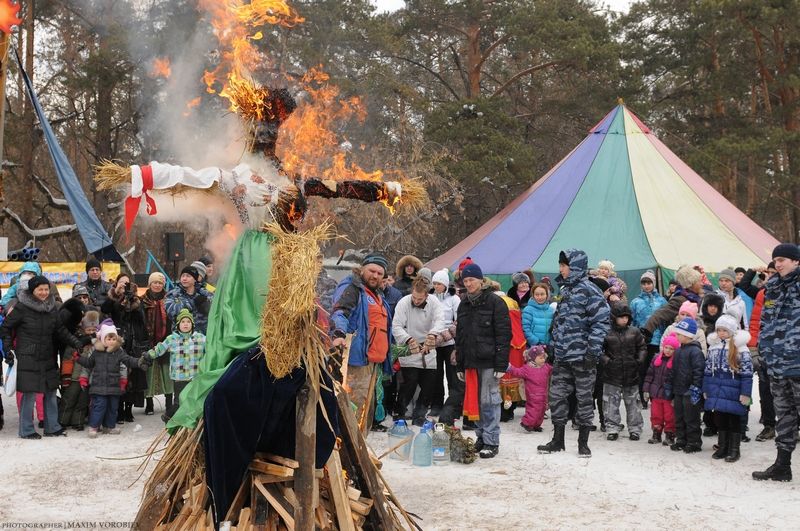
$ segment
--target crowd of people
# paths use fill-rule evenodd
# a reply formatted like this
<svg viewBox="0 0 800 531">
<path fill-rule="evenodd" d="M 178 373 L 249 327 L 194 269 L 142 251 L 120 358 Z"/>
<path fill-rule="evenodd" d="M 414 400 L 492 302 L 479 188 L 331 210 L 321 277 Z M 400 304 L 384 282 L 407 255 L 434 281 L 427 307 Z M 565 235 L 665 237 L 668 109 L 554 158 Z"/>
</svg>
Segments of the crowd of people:
<svg viewBox="0 0 800 531">
<path fill-rule="evenodd" d="M 775 439 L 777 459 L 768 469 L 752 473 L 755 479 L 791 480 L 791 456 L 796 444 L 800 404 L 800 251 L 794 243 L 776 246 L 769 266 L 721 270 L 715 289 L 701 266 L 682 266 L 660 294 L 654 271 L 641 273 L 639 294 L 628 301 L 628 287 L 607 259 L 591 270 L 586 252 L 567 248 L 559 254 L 559 274 L 553 281 L 525 270 L 512 275 L 512 286 L 505 292 L 468 257 L 453 271 L 432 271 L 413 255 L 401 258 L 391 272 L 388 260 L 379 253 L 368 253 L 360 266 L 338 283 L 322 272 L 317 282 L 321 316 L 328 317 L 330 346 L 341 351 L 347 365 L 343 381 L 365 430 L 385 431 L 388 417 L 422 425 L 430 419 L 476 431 L 476 450 L 483 459 L 498 455 L 502 423 L 515 419 L 515 408 L 525 408 L 519 423 L 526 432 L 542 432 L 549 417 L 553 433 L 550 441 L 537 447 L 542 454 L 564 451 L 567 425 L 578 431 L 578 456 L 590 458 L 589 435 L 599 429 L 609 441 L 618 441 L 625 431 L 630 442 L 644 437 L 643 413 L 649 409 L 652 433 L 646 442 L 686 453 L 701 452 L 704 437 L 717 436 L 712 457 L 734 463 L 741 457 L 741 443 L 750 441 L 747 430 L 754 378 L 757 374 L 761 409 L 759 441 Z M 25 439 L 41 439 L 35 421 L 46 437 L 66 435 L 69 428 L 81 432 L 88 423 L 88 437 L 119 433 L 118 424 L 134 421 L 133 408 L 143 408 L 146 415 L 154 414 L 154 397 L 165 397 L 165 423 L 178 408 L 180 393 L 197 373 L 205 351 L 205 335 L 214 288 L 212 260 L 204 258 L 184 268 L 172 289 L 159 271 L 149 275 L 147 288 L 139 289 L 124 272 L 111 281 L 104 280 L 100 261 L 86 261 L 86 280 L 73 286 L 72 297 L 63 302 L 36 262 L 25 263 L 2 299 L 1 336 L 4 360 L 17 368 L 18 435 Z"/>
<path fill-rule="evenodd" d="M 800 252 L 796 244 L 777 245 L 767 266 L 721 270 L 715 288 L 701 266 L 682 266 L 660 294 L 655 272 L 647 270 L 640 276 L 640 293 L 628 302 L 628 288 L 607 259 L 590 271 L 587 254 L 574 248 L 560 252 L 557 295 L 548 276 L 537 280 L 531 270 L 514 273 L 510 290 L 504 291 L 467 257 L 450 276 L 448 269 L 432 272 L 413 256 L 402 257 L 392 274 L 385 256 L 373 253 L 328 296 L 332 346 L 348 350 L 349 373 L 346 382 L 361 416 L 372 420 L 372 430 L 385 431 L 387 415 L 419 425 L 430 419 L 475 430 L 476 446 L 481 458 L 492 458 L 499 453 L 501 422 L 513 420 L 515 407 L 525 407 L 520 423 L 526 431 L 541 432 L 549 411 L 553 438 L 537 448 L 543 454 L 564 451 L 567 424 L 578 430 L 578 455 L 590 458 L 589 434 L 599 428 L 609 441 L 617 441 L 626 429 L 629 441 L 641 440 L 644 428 L 643 413 L 649 409 L 652 433 L 646 442 L 686 453 L 701 452 L 704 437 L 717 436 L 712 458 L 735 463 L 741 456 L 741 442 L 749 442 L 748 421 L 754 377 L 758 376 L 762 429 L 755 439 L 759 441 L 775 440 L 778 458 L 768 469 L 752 473 L 754 479 L 791 480 L 790 458 L 796 443 L 800 405 Z"/>
<path fill-rule="evenodd" d="M 2 354 L 7 364 L 16 368 L 16 394 L 19 413 L 18 436 L 30 440 L 67 435 L 67 429 L 82 431 L 88 426 L 88 437 L 121 433 L 117 425 L 134 422 L 133 407 L 144 408 L 144 415 L 154 415 L 154 397 L 164 396 L 165 411 L 161 419 L 167 422 L 178 406 L 180 392 L 197 373 L 205 350 L 205 334 L 214 288 L 209 282 L 215 273 L 212 259 L 204 257 L 183 269 L 175 285 L 169 290 L 166 276 L 160 272 L 149 274 L 147 287 L 141 289 L 133 283 L 131 275 L 122 272 L 111 282 L 104 278 L 101 263 L 93 258 L 86 262 L 86 280 L 75 285 L 69 298 L 62 303 L 57 287 L 44 276 L 38 262 L 24 263 L 0 302 Z M 0 430 L 4 425 L 4 412 L 0 402 Z"/>
</svg>

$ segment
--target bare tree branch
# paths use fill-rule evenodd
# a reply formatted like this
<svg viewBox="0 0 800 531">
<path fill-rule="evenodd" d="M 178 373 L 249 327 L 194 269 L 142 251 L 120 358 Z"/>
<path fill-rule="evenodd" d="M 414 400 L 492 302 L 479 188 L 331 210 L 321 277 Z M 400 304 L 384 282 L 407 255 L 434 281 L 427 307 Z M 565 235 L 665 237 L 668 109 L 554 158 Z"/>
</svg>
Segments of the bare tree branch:
<svg viewBox="0 0 800 531">
<path fill-rule="evenodd" d="M 405 61 L 419 67 L 425 70 L 438 79 L 445 87 L 457 100 L 461 98 L 459 96 L 456 92 L 439 73 L 425 65 L 409 58 L 393 55 L 391 55 L 386 57 Z"/>
<path fill-rule="evenodd" d="M 68 209 L 68 203 L 66 199 L 60 198 L 56 198 L 53 193 L 41 177 L 33 173 L 32 175 L 34 179 L 42 190 L 45 192 L 49 199 L 51 205 L 57 208 L 61 208 Z"/>
<path fill-rule="evenodd" d="M 519 78 L 537 71 L 554 66 L 562 63 L 562 61 L 550 61 L 548 62 L 533 66 L 516 73 L 497 89 L 493 93 L 489 98 L 494 98 L 503 92 Z"/>
<path fill-rule="evenodd" d="M 17 223 L 26 233 L 35 238 L 41 238 L 51 236 L 58 234 L 68 233 L 77 230 L 77 224 L 67 225 L 63 225 L 42 229 L 33 229 L 27 226 L 17 214 L 8 208 L 4 207 L 2 210 L 5 214 Z"/>
</svg>

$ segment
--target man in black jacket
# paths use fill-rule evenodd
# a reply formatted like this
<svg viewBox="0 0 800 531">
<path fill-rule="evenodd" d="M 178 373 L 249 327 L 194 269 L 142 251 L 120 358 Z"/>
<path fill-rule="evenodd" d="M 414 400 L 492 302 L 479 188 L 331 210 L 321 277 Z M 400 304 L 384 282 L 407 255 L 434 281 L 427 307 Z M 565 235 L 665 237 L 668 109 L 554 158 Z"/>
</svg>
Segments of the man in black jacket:
<svg viewBox="0 0 800 531">
<path fill-rule="evenodd" d="M 497 455 L 499 449 L 501 402 L 499 382 L 506 372 L 512 335 L 508 308 L 504 301 L 494 293 L 491 287 L 484 284 L 482 271 L 477 264 L 470 264 L 463 269 L 461 276 L 467 293 L 458 309 L 456 340 L 458 378 L 466 383 L 465 404 L 469 407 L 476 392 L 479 403 L 480 414 L 476 429 L 476 447 L 481 458 L 491 458 Z"/>
<path fill-rule="evenodd" d="M 102 266 L 101 262 L 94 258 L 90 258 L 86 263 L 85 267 L 87 278 L 84 282 L 77 283 L 73 288 L 80 286 L 84 287 L 88 291 L 89 299 L 91 305 L 99 308 L 108 298 L 108 293 L 112 287 L 112 284 L 103 279 Z"/>
</svg>

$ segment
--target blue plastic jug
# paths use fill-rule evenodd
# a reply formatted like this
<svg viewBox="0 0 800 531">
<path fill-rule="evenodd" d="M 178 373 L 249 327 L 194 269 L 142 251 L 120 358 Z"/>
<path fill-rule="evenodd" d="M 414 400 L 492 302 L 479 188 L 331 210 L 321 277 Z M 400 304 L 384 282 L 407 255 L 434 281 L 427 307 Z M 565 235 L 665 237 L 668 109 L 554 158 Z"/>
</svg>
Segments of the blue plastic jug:
<svg viewBox="0 0 800 531">
<path fill-rule="evenodd" d="M 423 427 L 419 434 L 414 438 L 413 445 L 413 464 L 417 466 L 431 466 L 433 462 L 432 459 L 432 438 L 429 431 L 423 425 Z"/>
</svg>

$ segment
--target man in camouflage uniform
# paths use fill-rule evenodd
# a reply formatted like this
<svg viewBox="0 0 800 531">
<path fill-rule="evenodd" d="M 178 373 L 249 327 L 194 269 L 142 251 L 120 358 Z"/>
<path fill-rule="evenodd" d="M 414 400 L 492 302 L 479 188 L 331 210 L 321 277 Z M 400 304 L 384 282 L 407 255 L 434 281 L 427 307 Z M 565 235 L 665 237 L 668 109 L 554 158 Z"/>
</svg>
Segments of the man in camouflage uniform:
<svg viewBox="0 0 800 531">
<path fill-rule="evenodd" d="M 554 362 L 549 397 L 554 433 L 553 439 L 545 445 L 538 446 L 539 453 L 550 453 L 564 450 L 564 434 L 568 416 L 568 397 L 574 391 L 577 398 L 577 412 L 576 417 L 579 427 L 579 456 L 592 457 L 588 444 L 588 439 L 593 420 L 593 393 L 596 377 L 598 360 L 603 352 L 603 342 L 610 328 L 610 309 L 601 291 L 588 278 L 588 258 L 585 252 L 573 248 L 560 252 L 559 261 L 560 274 L 556 280 L 560 288 L 561 299 L 554 315 L 552 338 L 550 347 Z"/>
<path fill-rule="evenodd" d="M 772 255 L 777 273 L 770 278 L 765 287 L 758 347 L 761 355 L 766 361 L 777 419 L 776 434 L 777 460 L 764 471 L 752 472 L 753 479 L 760 480 L 791 481 L 791 455 L 796 446 L 795 434 L 798 428 L 798 416 L 800 410 L 800 250 L 797 245 L 784 243 L 774 249 Z"/>
</svg>

